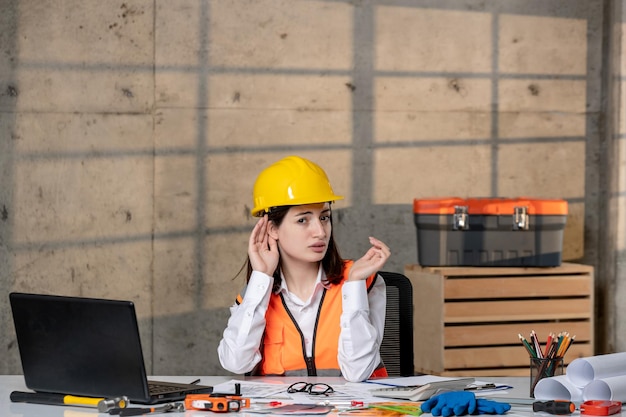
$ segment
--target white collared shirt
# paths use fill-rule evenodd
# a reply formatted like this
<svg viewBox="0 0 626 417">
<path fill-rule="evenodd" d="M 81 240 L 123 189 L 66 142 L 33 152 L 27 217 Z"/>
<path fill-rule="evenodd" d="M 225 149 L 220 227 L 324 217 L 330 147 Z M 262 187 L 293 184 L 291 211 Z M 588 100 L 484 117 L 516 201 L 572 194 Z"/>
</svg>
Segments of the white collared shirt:
<svg viewBox="0 0 626 417">
<path fill-rule="evenodd" d="M 384 331 L 386 300 L 386 288 L 383 278 L 378 276 L 372 288 L 368 293 L 365 280 L 345 282 L 342 287 L 342 312 L 340 320 L 341 329 L 338 345 L 338 361 L 344 378 L 350 381 L 361 381 L 367 379 L 380 363 L 379 349 Z M 249 372 L 261 361 L 260 343 L 265 327 L 265 314 L 268 305 L 274 278 L 254 270 L 244 292 L 242 304 L 230 306 L 231 315 L 218 348 L 218 352 L 221 364 L 228 371 L 239 374 Z M 304 336 L 307 355 L 311 356 L 314 329 L 320 300 L 324 287 L 325 275 L 321 266 L 312 295 L 308 300 L 303 300 L 288 291 L 286 281 L 282 279 L 280 291 L 283 293 L 286 304 Z"/>
<path fill-rule="evenodd" d="M 306 353 L 309 358 L 312 354 L 313 337 L 319 304 L 325 287 L 329 287 L 331 285 L 322 283 L 323 268 L 319 269 L 313 292 L 307 301 L 303 301 L 297 296 L 289 291 L 285 278 L 282 275 L 281 286 L 279 292 L 283 294 L 283 298 L 287 307 L 301 330 L 305 340 Z"/>
</svg>

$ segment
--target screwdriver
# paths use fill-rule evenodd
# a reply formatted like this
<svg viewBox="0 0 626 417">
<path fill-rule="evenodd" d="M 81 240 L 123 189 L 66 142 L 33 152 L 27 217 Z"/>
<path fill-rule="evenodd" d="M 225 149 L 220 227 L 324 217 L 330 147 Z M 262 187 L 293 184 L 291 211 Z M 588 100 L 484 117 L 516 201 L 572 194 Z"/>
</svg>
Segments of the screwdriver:
<svg viewBox="0 0 626 417">
<path fill-rule="evenodd" d="M 533 403 L 533 411 L 536 412 L 541 411 L 556 415 L 563 415 L 572 414 L 575 410 L 576 406 L 573 402 L 562 400 L 552 400 L 550 401 L 537 401 Z"/>
</svg>

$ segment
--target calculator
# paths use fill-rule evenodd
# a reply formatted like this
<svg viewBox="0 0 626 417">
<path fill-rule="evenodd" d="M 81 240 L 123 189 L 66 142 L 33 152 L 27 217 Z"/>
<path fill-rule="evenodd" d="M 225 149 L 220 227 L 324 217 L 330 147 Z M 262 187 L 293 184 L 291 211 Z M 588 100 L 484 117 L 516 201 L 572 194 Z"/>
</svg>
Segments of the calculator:
<svg viewBox="0 0 626 417">
<path fill-rule="evenodd" d="M 412 401 L 420 401 L 425 400 L 441 392 L 448 391 L 453 391 L 464 390 L 470 384 L 474 383 L 475 378 L 459 378 L 457 379 L 443 380 L 430 382 L 422 385 L 408 386 L 389 387 L 370 390 L 370 393 L 375 396 L 387 398 L 400 399 Z"/>
</svg>

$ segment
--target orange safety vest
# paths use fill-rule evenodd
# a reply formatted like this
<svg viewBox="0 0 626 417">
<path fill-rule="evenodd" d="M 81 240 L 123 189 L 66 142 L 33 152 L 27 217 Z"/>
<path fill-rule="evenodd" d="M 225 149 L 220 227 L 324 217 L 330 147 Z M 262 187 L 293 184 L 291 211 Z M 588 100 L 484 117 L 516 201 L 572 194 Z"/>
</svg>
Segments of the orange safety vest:
<svg viewBox="0 0 626 417">
<path fill-rule="evenodd" d="M 262 375 L 340 376 L 341 372 L 338 363 L 338 344 L 340 332 L 340 316 L 342 312 L 342 286 L 347 280 L 353 261 L 344 261 L 343 280 L 337 285 L 332 285 L 328 288 L 323 290 L 314 331 L 312 357 L 307 357 L 304 338 L 297 324 L 284 303 L 283 295 L 272 293 L 266 315 L 266 325 L 262 347 L 262 360 L 257 370 Z M 384 377 L 388 375 L 382 362 L 370 377 Z M 366 284 L 369 291 L 373 285 L 377 275 L 375 274 L 367 279 Z"/>
</svg>

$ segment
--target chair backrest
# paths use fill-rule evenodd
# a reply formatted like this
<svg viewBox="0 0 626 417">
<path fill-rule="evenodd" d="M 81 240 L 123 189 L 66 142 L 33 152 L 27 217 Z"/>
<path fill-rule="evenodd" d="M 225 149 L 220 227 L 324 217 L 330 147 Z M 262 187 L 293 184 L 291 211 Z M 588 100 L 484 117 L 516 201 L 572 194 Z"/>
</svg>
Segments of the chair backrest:
<svg viewBox="0 0 626 417">
<path fill-rule="evenodd" d="M 380 350 L 382 360 L 387 369 L 389 376 L 414 376 L 413 337 L 413 298 L 411 281 L 404 275 L 399 273 L 379 271 L 379 275 L 385 280 L 387 297 L 386 312 L 386 318 L 383 339 Z"/>
</svg>

